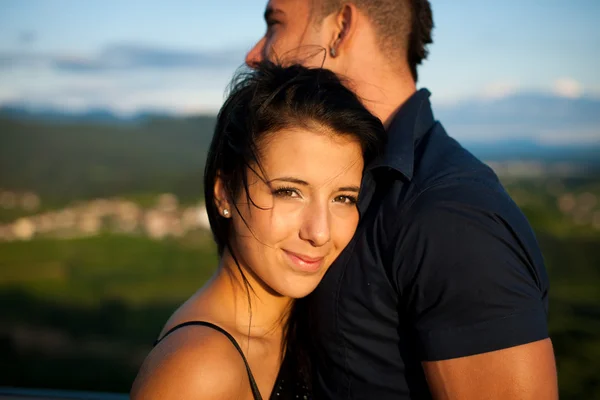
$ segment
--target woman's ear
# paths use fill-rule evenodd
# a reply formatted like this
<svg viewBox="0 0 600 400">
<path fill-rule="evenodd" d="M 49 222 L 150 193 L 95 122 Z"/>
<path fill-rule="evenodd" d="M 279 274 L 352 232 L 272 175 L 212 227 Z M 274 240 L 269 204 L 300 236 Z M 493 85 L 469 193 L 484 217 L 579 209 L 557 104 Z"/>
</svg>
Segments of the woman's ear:
<svg viewBox="0 0 600 400">
<path fill-rule="evenodd" d="M 231 203 L 227 189 L 225 185 L 221 174 L 217 173 L 215 180 L 214 187 L 214 199 L 215 205 L 221 215 L 227 218 L 231 215 Z"/>
</svg>

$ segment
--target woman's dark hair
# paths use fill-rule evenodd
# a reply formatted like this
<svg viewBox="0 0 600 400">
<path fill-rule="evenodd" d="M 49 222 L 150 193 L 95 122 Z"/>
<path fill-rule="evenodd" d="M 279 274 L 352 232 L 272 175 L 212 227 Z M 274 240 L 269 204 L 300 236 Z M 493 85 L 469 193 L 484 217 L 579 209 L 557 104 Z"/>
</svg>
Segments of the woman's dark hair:
<svg viewBox="0 0 600 400">
<path fill-rule="evenodd" d="M 367 111 L 355 94 L 343 85 L 339 78 L 329 70 L 303 67 L 299 65 L 284 67 L 265 61 L 251 71 L 238 75 L 232 83 L 230 94 L 220 111 L 206 161 L 204 175 L 204 192 L 209 221 L 220 256 L 230 240 L 231 220 L 222 217 L 214 201 L 214 186 L 216 178 L 220 175 L 226 191 L 234 203 L 243 188 L 247 189 L 247 169 L 260 169 L 259 150 L 262 139 L 283 129 L 294 127 L 316 128 L 316 130 L 354 138 L 360 143 L 366 164 L 378 154 L 385 139 L 385 131 L 380 120 Z"/>
<path fill-rule="evenodd" d="M 287 128 L 302 127 L 354 139 L 360 143 L 366 164 L 380 153 L 385 139 L 385 131 L 380 120 L 367 111 L 355 94 L 343 85 L 339 78 L 331 71 L 294 65 L 285 67 L 269 62 L 263 62 L 250 71 L 238 75 L 232 83 L 230 93 L 219 113 L 204 172 L 204 193 L 209 221 L 220 256 L 227 247 L 237 263 L 236 255 L 231 248 L 231 219 L 223 218 L 214 200 L 214 189 L 216 178 L 220 176 L 226 192 L 233 206 L 244 188 L 248 197 L 248 170 L 261 171 L 259 152 L 265 138 Z M 300 349 L 304 347 L 297 340 L 304 333 L 298 332 L 299 320 L 307 317 L 298 307 L 294 306 L 288 319 L 284 345 L 288 358 L 290 350 L 298 355 L 293 363 L 306 376 L 307 359 Z M 247 289 L 248 284 L 243 271 L 237 264 Z M 248 203 L 253 204 L 249 197 Z"/>
</svg>

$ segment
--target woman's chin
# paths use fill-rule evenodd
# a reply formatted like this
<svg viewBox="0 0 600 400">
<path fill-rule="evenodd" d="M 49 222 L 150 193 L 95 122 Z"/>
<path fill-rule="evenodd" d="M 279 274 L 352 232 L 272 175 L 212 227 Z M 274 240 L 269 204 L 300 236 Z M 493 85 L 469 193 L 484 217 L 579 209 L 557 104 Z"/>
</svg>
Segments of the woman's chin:
<svg viewBox="0 0 600 400">
<path fill-rule="evenodd" d="M 282 283 L 273 289 L 282 296 L 294 299 L 299 299 L 307 296 L 315 290 L 318 284 L 318 281 L 314 282 L 301 282 L 301 278 L 294 282 L 288 282 Z"/>
</svg>

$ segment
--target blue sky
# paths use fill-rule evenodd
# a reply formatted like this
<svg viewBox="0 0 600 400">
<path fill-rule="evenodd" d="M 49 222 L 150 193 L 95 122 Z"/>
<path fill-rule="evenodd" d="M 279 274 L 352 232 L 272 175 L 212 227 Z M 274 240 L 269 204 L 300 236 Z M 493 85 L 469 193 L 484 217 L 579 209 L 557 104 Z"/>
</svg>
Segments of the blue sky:
<svg viewBox="0 0 600 400">
<path fill-rule="evenodd" d="M 131 0 L 1 0 L 0 5 L 0 103 L 24 102 L 34 106 L 48 105 L 71 109 L 108 107 L 124 114 L 144 109 L 156 109 L 179 113 L 212 112 L 219 109 L 228 80 L 243 62 L 244 54 L 264 32 L 262 17 L 266 0 L 173 0 L 169 1 Z M 545 92 L 567 97 L 600 97 L 600 27 L 600 0 L 507 0 L 494 2 L 477 0 L 432 0 L 436 25 L 434 43 L 430 50 L 430 58 L 422 68 L 419 85 L 432 90 L 434 103 L 450 104 L 475 98 L 498 98 L 517 92 Z"/>
</svg>

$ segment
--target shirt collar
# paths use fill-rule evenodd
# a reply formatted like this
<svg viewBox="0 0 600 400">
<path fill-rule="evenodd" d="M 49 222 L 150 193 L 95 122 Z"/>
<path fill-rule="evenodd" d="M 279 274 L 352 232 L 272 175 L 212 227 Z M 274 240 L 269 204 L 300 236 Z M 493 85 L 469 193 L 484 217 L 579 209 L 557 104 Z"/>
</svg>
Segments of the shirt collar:
<svg viewBox="0 0 600 400">
<path fill-rule="evenodd" d="M 426 89 L 421 89 L 416 92 L 400 107 L 387 131 L 388 135 L 385 149 L 382 155 L 369 165 L 367 169 L 370 170 L 381 167 L 387 167 L 398 171 L 408 179 L 412 179 L 414 167 L 415 145 L 421 137 L 431 129 L 435 122 L 429 99 L 431 93 Z"/>
</svg>

